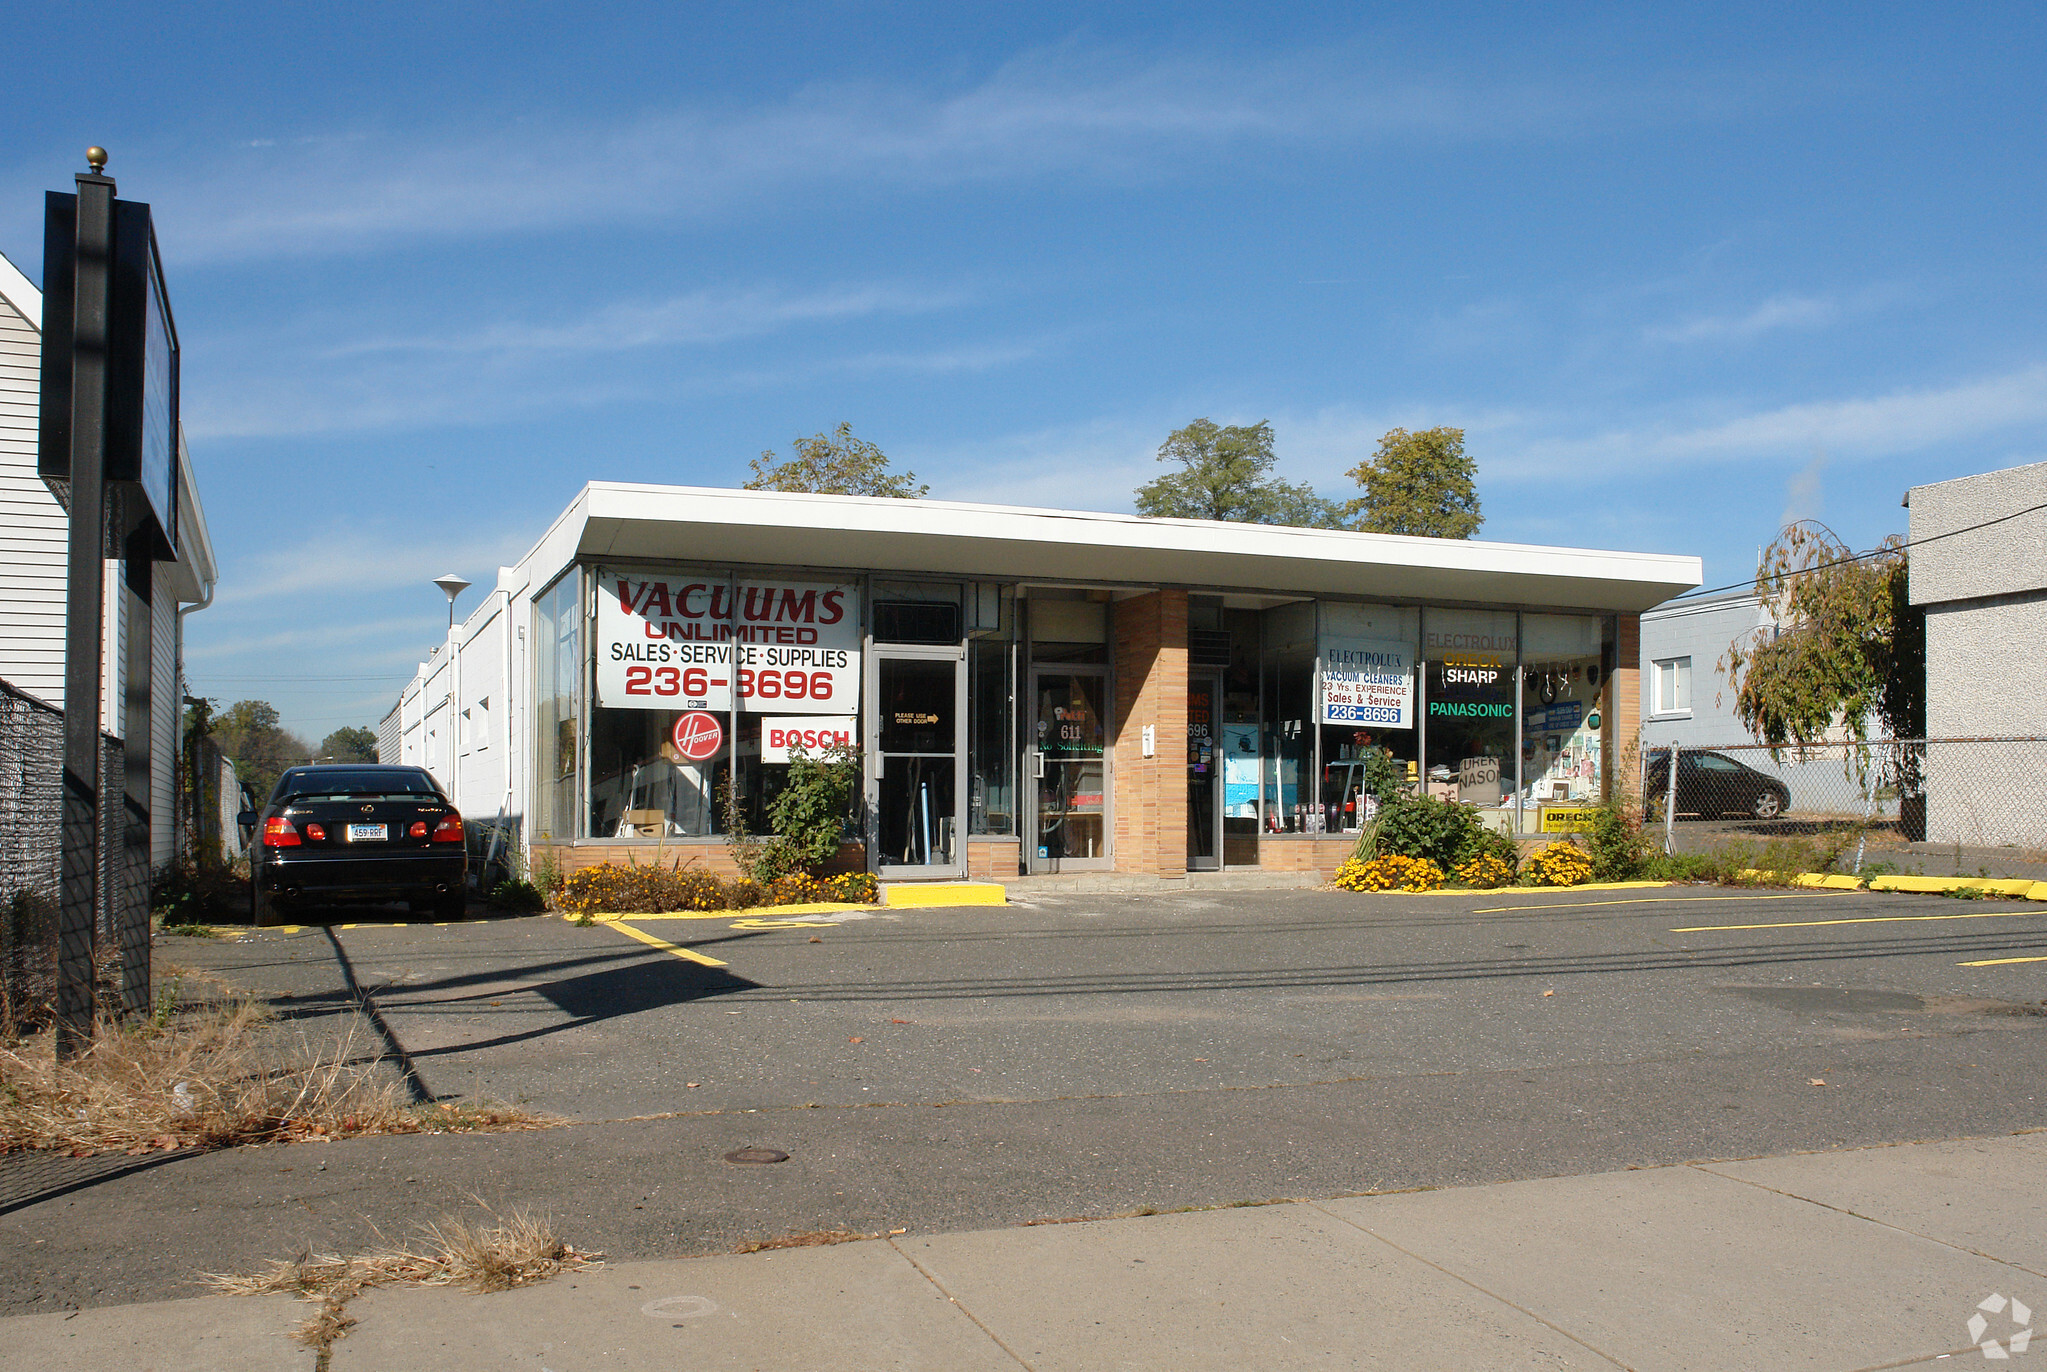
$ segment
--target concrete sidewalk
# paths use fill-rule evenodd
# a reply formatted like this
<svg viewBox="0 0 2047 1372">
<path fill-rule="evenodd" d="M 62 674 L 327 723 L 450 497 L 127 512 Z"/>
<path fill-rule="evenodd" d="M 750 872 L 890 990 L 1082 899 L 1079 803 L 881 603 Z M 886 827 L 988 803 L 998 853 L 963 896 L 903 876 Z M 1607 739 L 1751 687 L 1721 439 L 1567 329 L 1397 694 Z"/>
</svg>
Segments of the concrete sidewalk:
<svg viewBox="0 0 2047 1372">
<path fill-rule="evenodd" d="M 2010 1341 L 2010 1364 L 2047 1353 L 2025 1346 L 2029 1319 L 2047 1327 L 2047 1133 L 1517 1182 L 1491 1186 L 891 1239 L 749 1255 L 621 1264 L 489 1297 L 444 1290 L 378 1290 L 349 1306 L 360 1325 L 333 1349 L 333 1369 L 802 1369 L 1389 1368 L 1877 1369 L 1981 1362 L 1969 1320 L 1982 1314 L 1982 1340 Z M 10 1365 L 132 1369 L 313 1368 L 314 1358 L 287 1338 L 308 1307 L 272 1297 L 206 1299 L 23 1317 L 0 1322 Z"/>
</svg>

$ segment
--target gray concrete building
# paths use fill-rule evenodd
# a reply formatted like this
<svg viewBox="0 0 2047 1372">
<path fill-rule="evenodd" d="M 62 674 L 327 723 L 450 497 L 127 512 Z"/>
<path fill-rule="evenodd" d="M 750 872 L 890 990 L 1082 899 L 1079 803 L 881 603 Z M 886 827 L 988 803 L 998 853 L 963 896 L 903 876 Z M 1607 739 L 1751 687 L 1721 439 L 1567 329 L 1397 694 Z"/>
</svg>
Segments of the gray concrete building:
<svg viewBox="0 0 2047 1372">
<path fill-rule="evenodd" d="M 1910 599 L 1926 613 L 1927 734 L 1932 739 L 2047 735 L 2047 505 L 2047 462 L 1911 488 L 1907 495 L 1910 517 Z M 1927 767 L 1927 838 L 1936 843 L 2047 845 L 2047 747 L 1934 746 L 1930 746 Z"/>
</svg>

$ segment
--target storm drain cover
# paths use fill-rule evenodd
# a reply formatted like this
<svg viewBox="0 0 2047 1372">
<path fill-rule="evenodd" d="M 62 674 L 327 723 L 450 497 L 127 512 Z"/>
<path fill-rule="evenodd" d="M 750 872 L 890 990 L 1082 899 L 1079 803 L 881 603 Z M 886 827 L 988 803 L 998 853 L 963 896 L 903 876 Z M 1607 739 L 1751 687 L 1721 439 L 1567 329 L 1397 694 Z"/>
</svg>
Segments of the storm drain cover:
<svg viewBox="0 0 2047 1372">
<path fill-rule="evenodd" d="M 747 1147 L 728 1152 L 722 1156 L 726 1162 L 734 1164 L 775 1164 L 788 1160 L 789 1155 L 785 1152 L 771 1148 L 755 1147 Z"/>
</svg>

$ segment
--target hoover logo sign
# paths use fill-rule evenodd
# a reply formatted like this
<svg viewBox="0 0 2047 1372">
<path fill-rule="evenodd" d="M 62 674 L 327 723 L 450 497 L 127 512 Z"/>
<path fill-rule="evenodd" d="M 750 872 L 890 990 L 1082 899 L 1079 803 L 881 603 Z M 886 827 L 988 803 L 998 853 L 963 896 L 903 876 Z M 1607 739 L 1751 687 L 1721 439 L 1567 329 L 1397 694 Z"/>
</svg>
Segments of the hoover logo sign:
<svg viewBox="0 0 2047 1372">
<path fill-rule="evenodd" d="M 596 627 L 598 704 L 604 707 L 725 712 L 733 707 L 735 688 L 739 710 L 842 715 L 858 706 L 861 636 L 856 585 L 797 582 L 730 582 L 722 579 L 668 578 L 599 570 Z"/>
<path fill-rule="evenodd" d="M 839 717 L 803 716 L 784 718 L 769 717 L 763 721 L 761 759 L 763 763 L 789 763 L 791 748 L 800 747 L 814 759 L 833 746 L 841 746 L 858 751 L 860 746 L 856 716 Z"/>
</svg>

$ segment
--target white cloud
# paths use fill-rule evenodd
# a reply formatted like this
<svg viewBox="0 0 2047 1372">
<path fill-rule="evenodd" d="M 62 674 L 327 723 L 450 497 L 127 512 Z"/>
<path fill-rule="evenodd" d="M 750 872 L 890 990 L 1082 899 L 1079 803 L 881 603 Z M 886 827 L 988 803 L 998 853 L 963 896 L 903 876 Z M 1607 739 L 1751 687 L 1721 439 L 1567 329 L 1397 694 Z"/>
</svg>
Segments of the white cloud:
<svg viewBox="0 0 2047 1372">
<path fill-rule="evenodd" d="M 452 543 L 367 533 L 312 533 L 291 539 L 290 546 L 249 557 L 225 569 L 216 607 L 229 607 L 284 598 L 302 599 L 310 595 L 359 598 L 370 593 L 402 589 L 416 593 L 429 608 L 443 608 L 442 593 L 430 584 L 435 577 L 452 570 L 474 582 L 457 603 L 458 614 L 467 615 L 495 583 L 498 567 L 512 564 L 534 544 L 538 530 L 531 533 L 499 533 Z"/>
<path fill-rule="evenodd" d="M 1810 462 L 1787 481 L 1786 502 L 1779 521 L 1780 525 L 1788 525 L 1806 519 L 1818 519 L 1823 513 L 1823 474 L 1827 459 L 1824 452 L 1816 452 Z"/>
<path fill-rule="evenodd" d="M 1646 337 L 1653 341 L 1680 343 L 1720 341 L 1746 341 L 1762 334 L 1785 329 L 1818 329 L 1833 323 L 1841 313 L 1840 305 L 1830 300 L 1799 296 L 1776 296 L 1744 313 L 1695 317 L 1677 324 L 1644 330 Z"/>
<path fill-rule="evenodd" d="M 187 430 L 194 439 L 266 437 L 500 423 L 524 415 L 797 385 L 826 375 L 880 373 L 941 374 L 991 370 L 1037 354 L 1046 340 L 956 342 L 919 349 L 876 349 L 868 332 L 832 333 L 829 326 L 952 309 L 972 299 L 966 291 L 850 283 L 797 293 L 775 287 L 696 291 L 651 303 L 619 300 L 554 321 L 489 323 L 461 332 L 410 335 L 376 334 L 338 342 L 325 341 L 347 327 L 330 319 L 299 317 L 280 330 L 215 340 L 205 353 L 208 371 L 188 373 L 184 412 Z M 767 367 L 693 367 L 657 357 L 658 349 L 702 348 L 785 333 L 803 337 L 799 353 Z M 627 366 L 616 359 L 635 352 L 649 355 L 647 365 Z M 834 356 L 828 349 L 843 341 L 851 350 Z"/>
<path fill-rule="evenodd" d="M 794 294 L 768 288 L 739 291 L 695 291 L 660 301 L 617 300 L 577 319 L 551 324 L 495 323 L 462 334 L 364 339 L 335 346 L 324 354 L 329 358 L 391 353 L 550 353 L 611 352 L 665 346 L 709 344 L 771 334 L 793 325 L 846 321 L 882 314 L 908 315 L 952 308 L 967 302 L 964 293 L 925 292 L 875 285 L 858 285 Z"/>
<path fill-rule="evenodd" d="M 670 109 L 616 122 L 552 127 L 519 120 L 442 137 L 372 127 L 293 138 L 246 140 L 154 194 L 160 223 L 183 261 L 361 253 L 395 240 L 442 239 L 713 214 L 790 187 L 825 193 L 911 184 L 940 185 L 1062 174 L 1151 179 L 1172 174 L 1190 159 L 1256 148 L 1357 143 L 1546 138 L 1617 118 L 1694 117 L 1745 97 L 1670 85 L 1625 91 L 1414 75 L 1355 51 L 1321 51 L 1269 59 L 1132 61 L 1068 46 L 1013 61 L 970 88 L 941 93 L 859 84 L 817 85 L 745 110 Z"/>
<path fill-rule="evenodd" d="M 1605 473 L 1629 467 L 1777 459 L 1822 448 L 1835 458 L 1853 461 L 1910 453 L 2047 420 L 2047 364 L 1938 388 L 1901 390 L 1884 395 L 1794 404 L 1693 427 L 1613 430 L 1583 438 L 1539 438 L 1526 442 L 1489 467 L 1488 476 L 1501 481 L 1543 481 L 1564 473 Z"/>
</svg>

